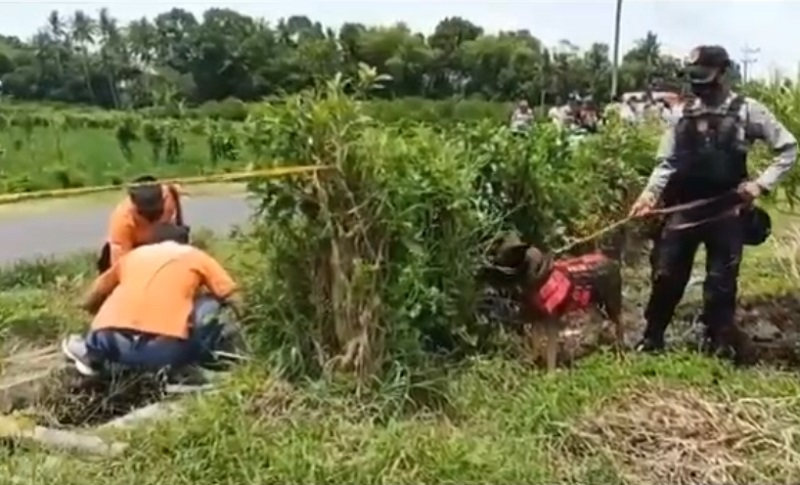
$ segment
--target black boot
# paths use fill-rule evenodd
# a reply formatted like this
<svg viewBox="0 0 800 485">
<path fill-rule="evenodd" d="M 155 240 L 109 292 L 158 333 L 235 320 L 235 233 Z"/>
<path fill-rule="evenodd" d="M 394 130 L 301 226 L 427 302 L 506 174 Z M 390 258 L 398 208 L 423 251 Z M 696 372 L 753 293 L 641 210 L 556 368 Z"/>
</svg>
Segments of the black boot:
<svg viewBox="0 0 800 485">
<path fill-rule="evenodd" d="M 731 361 L 734 365 L 739 366 L 753 365 L 756 359 L 751 347 L 749 344 L 747 335 L 734 325 L 731 326 L 721 331 L 715 331 L 709 328 L 706 333 L 706 337 L 703 342 L 703 351 L 713 357 Z"/>
<path fill-rule="evenodd" d="M 656 338 L 645 336 L 636 344 L 635 348 L 636 352 L 652 354 L 659 354 L 665 352 L 665 343 L 663 338 Z"/>
</svg>

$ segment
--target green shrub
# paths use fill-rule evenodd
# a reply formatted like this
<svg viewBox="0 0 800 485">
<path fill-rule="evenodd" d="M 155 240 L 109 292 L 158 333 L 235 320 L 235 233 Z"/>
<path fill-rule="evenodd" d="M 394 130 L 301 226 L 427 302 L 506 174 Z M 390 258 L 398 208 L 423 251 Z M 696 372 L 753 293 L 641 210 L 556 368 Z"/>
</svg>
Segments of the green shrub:
<svg viewBox="0 0 800 485">
<path fill-rule="evenodd" d="M 441 131 L 425 124 L 386 125 L 368 115 L 363 105 L 344 94 L 343 82 L 336 81 L 319 90 L 292 97 L 263 116 L 268 137 L 281 143 L 272 147 L 279 160 L 309 160 L 336 168 L 313 176 L 254 183 L 250 189 L 261 201 L 256 233 L 260 251 L 265 255 L 264 268 L 257 272 L 250 296 L 263 346 L 274 351 L 289 371 L 311 375 L 333 369 L 355 371 L 362 379 L 374 375 L 404 376 L 408 385 L 415 371 L 434 368 L 428 360 L 440 355 L 457 357 L 491 347 L 500 329 L 488 329 L 475 318 L 481 290 L 475 278 L 486 244 L 502 229 L 517 229 L 544 247 L 553 248 L 623 214 L 630 194 L 640 189 L 653 145 L 653 138 L 620 125 L 610 127 L 602 136 L 574 145 L 551 126 L 538 126 L 533 137 L 520 137 L 490 121 Z M 361 91 L 370 76 L 362 73 Z"/>
</svg>

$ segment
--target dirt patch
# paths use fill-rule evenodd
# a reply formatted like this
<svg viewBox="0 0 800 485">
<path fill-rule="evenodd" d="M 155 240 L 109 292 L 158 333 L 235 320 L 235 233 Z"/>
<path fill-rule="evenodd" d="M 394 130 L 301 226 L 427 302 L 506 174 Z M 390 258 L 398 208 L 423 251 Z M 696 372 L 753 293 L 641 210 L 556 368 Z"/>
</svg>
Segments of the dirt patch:
<svg viewBox="0 0 800 485">
<path fill-rule="evenodd" d="M 710 399 L 696 391 L 654 387 L 649 389 L 633 391 L 590 412 L 569 431 L 566 442 L 568 461 L 601 455 L 611 462 L 625 482 L 632 485 L 656 483 L 722 485 L 752 483 L 797 483 L 800 478 L 800 419 L 797 414 L 799 399 Z"/>
<path fill-rule="evenodd" d="M 61 353 L 56 347 L 51 346 L 18 354 L 2 360 L 0 380 L 0 414 L 21 411 L 34 418 L 38 425 L 54 427 L 80 427 L 97 425 L 126 414 L 131 411 L 162 399 L 165 394 L 165 381 L 154 375 L 117 372 L 112 378 L 88 379 L 80 375 L 66 363 Z"/>
<path fill-rule="evenodd" d="M 55 347 L 46 347 L 27 352 L 23 352 L 4 359 L 0 363 L 0 413 L 8 413 L 14 410 L 30 406 L 31 403 L 36 402 L 45 390 L 53 373 L 64 367 L 63 359 Z"/>
<path fill-rule="evenodd" d="M 800 298 L 794 295 L 779 295 L 777 296 L 764 296 L 742 301 L 739 308 L 737 318 L 740 327 L 752 340 L 763 360 L 772 360 L 796 365 L 800 364 Z"/>
<path fill-rule="evenodd" d="M 790 293 L 782 295 L 763 295 L 743 298 L 739 301 L 736 317 L 737 327 L 745 337 L 745 341 L 748 345 L 748 360 L 752 363 L 762 363 L 787 368 L 800 368 L 800 298 Z M 705 327 L 697 320 L 701 310 L 700 303 L 683 307 L 675 319 L 672 333 L 677 337 L 672 344 L 697 349 Z"/>
<path fill-rule="evenodd" d="M 737 326 L 744 338 L 745 364 L 767 364 L 783 368 L 800 368 L 800 297 L 790 294 L 779 295 L 766 295 L 743 298 L 739 303 L 736 316 Z M 613 343 L 613 330 L 609 322 L 603 322 L 597 313 L 570 315 L 564 319 L 564 328 L 560 334 L 559 362 L 564 365 L 583 358 Z M 672 348 L 700 349 L 705 327 L 697 320 L 702 308 L 700 303 L 684 304 L 677 313 L 668 333 L 672 336 L 669 342 Z M 519 319 L 518 307 L 511 299 L 492 294 L 491 306 L 486 318 L 495 324 L 519 331 L 522 323 Z M 642 309 L 629 297 L 629 302 L 623 314 L 626 344 L 629 348 L 640 338 L 644 329 Z"/>
<path fill-rule="evenodd" d="M 111 420 L 125 415 L 134 410 L 162 400 L 165 396 L 165 382 L 157 376 L 148 374 L 119 373 L 110 379 L 103 378 L 91 379 L 81 376 L 71 369 L 66 369 L 53 375 L 47 388 L 39 397 L 32 412 L 36 417 L 39 424 L 52 427 L 90 427 L 106 423 Z"/>
</svg>

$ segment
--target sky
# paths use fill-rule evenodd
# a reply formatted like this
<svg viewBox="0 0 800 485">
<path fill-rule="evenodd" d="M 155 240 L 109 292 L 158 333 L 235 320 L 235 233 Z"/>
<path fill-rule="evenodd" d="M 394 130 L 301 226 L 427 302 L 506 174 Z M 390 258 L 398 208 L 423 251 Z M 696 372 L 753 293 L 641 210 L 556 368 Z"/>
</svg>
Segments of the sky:
<svg viewBox="0 0 800 485">
<path fill-rule="evenodd" d="M 613 35 L 616 0 L 529 0 L 525 1 L 447 0 L 364 0 L 220 1 L 155 1 L 151 0 L 103 2 L 42 1 L 38 0 L 8 1 L 0 0 L 0 33 L 27 39 L 45 24 L 48 13 L 55 9 L 66 15 L 78 9 L 93 13 L 105 6 L 122 23 L 145 16 L 152 17 L 173 7 L 183 8 L 199 15 L 210 7 L 229 8 L 270 21 L 293 15 L 304 15 L 327 26 L 336 27 L 347 21 L 375 25 L 389 25 L 401 21 L 418 31 L 429 33 L 443 17 L 460 15 L 489 31 L 527 29 L 547 45 L 554 46 L 564 39 L 584 48 L 595 42 L 613 43 Z M 684 58 L 695 45 L 712 43 L 725 46 L 733 58 L 742 59 L 745 47 L 760 49 L 750 72 L 753 77 L 768 77 L 778 69 L 788 76 L 797 76 L 800 61 L 800 0 L 624 0 L 622 8 L 621 52 L 632 46 L 650 30 L 658 34 L 665 52 Z"/>
</svg>

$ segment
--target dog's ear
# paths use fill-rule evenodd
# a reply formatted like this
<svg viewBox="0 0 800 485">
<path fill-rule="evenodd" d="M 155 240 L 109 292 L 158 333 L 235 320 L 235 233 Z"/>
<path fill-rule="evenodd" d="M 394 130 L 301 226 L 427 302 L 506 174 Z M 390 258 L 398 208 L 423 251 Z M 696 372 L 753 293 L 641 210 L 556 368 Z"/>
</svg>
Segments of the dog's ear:
<svg viewBox="0 0 800 485">
<path fill-rule="evenodd" d="M 478 275 L 478 280 L 495 288 L 505 288 L 517 284 L 519 277 L 519 272 L 515 269 L 497 266 L 484 266 L 480 268 Z"/>
<path fill-rule="evenodd" d="M 505 266 L 515 266 L 511 263 L 516 263 L 521 264 L 523 256 L 518 252 L 527 247 L 516 233 L 508 232 L 495 237 L 490 244 L 489 249 L 490 258 L 498 264 Z"/>
<path fill-rule="evenodd" d="M 526 285 L 535 287 L 542 283 L 549 274 L 552 268 L 554 259 L 554 255 L 549 253 L 545 254 L 535 247 L 530 247 L 526 253 L 525 281 Z"/>
<path fill-rule="evenodd" d="M 508 245 L 502 248 L 498 253 L 496 259 L 496 265 L 511 268 L 519 268 L 526 263 L 527 252 L 530 246 L 523 244 L 518 244 L 516 245 Z"/>
</svg>

